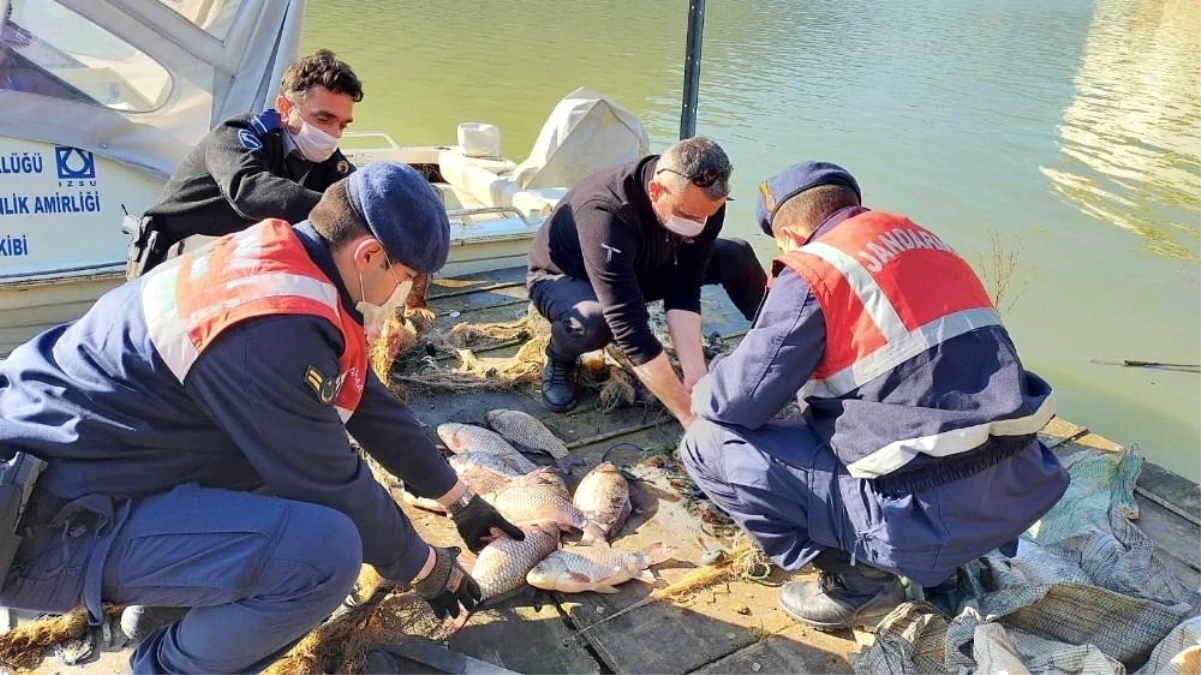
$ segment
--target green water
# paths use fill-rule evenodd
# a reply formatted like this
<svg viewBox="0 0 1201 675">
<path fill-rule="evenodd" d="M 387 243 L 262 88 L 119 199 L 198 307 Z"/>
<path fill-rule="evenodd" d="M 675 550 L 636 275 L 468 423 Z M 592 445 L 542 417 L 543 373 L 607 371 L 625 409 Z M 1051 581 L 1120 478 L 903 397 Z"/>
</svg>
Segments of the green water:
<svg viewBox="0 0 1201 675">
<path fill-rule="evenodd" d="M 729 233 L 751 239 L 765 262 L 773 249 L 752 223 L 756 183 L 792 162 L 814 157 L 840 162 L 859 176 L 868 206 L 909 214 L 987 270 L 994 236 L 1017 255 L 1005 318 L 1027 365 L 1057 386 L 1061 414 L 1121 443 L 1137 441 L 1151 458 L 1195 480 L 1201 479 L 1201 375 L 1092 365 L 1089 359 L 1138 359 L 1201 364 L 1201 5 L 1194 0 L 869 0 L 715 0 L 708 3 L 698 132 L 721 141 L 736 165 Z M 355 130 L 384 130 L 403 144 L 453 143 L 458 121 L 487 121 L 501 126 L 506 154 L 518 162 L 526 156 L 546 115 L 563 95 L 583 84 L 613 97 L 640 116 L 656 150 L 675 139 L 679 123 L 686 0 L 454 1 L 310 0 L 301 48 L 331 47 L 356 68 L 368 92 L 356 111 Z"/>
</svg>

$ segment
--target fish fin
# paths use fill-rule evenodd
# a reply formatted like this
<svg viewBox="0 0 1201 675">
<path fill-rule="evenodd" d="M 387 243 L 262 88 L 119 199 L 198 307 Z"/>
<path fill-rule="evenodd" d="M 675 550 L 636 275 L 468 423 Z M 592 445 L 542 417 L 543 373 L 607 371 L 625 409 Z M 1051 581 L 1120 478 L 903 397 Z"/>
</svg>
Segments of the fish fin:
<svg viewBox="0 0 1201 675">
<path fill-rule="evenodd" d="M 592 580 L 590 577 L 582 573 L 568 571 L 567 575 L 570 579 L 577 582 L 586 584 L 591 582 Z"/>
<path fill-rule="evenodd" d="M 648 569 L 644 570 L 635 578 L 643 582 L 653 585 L 657 580 L 654 574 Z"/>
<path fill-rule="evenodd" d="M 676 552 L 674 548 L 663 544 L 662 542 L 655 542 L 642 551 L 648 560 L 650 565 L 657 565 L 668 561 L 674 559 Z"/>
<path fill-rule="evenodd" d="M 605 594 L 614 594 L 619 593 L 619 590 L 613 586 L 609 585 L 603 585 L 590 589 L 596 593 Z"/>
<path fill-rule="evenodd" d="M 594 521 L 588 520 L 582 528 L 582 543 L 584 543 L 608 546 L 607 533 L 603 527 Z"/>
</svg>

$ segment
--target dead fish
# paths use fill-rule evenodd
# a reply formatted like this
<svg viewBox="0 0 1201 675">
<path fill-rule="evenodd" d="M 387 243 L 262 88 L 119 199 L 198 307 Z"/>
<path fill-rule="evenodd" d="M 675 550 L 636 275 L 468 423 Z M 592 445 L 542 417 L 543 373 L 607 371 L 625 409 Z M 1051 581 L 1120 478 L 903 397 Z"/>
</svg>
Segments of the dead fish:
<svg viewBox="0 0 1201 675">
<path fill-rule="evenodd" d="M 539 467 L 534 471 L 524 475 L 515 477 L 508 481 L 508 485 L 547 486 L 555 487 L 564 499 L 570 499 L 570 492 L 560 472 L 553 467 Z"/>
<path fill-rule="evenodd" d="M 495 491 L 508 483 L 511 479 L 521 476 L 520 470 L 513 466 L 512 458 L 475 451 L 452 456 L 448 460 L 452 469 L 465 484 L 478 494 Z"/>
<path fill-rule="evenodd" d="M 452 452 L 458 454 L 466 452 L 484 452 L 504 457 L 522 474 L 528 473 L 537 468 L 535 464 L 523 456 L 497 433 L 482 427 L 458 423 L 445 423 L 437 426 L 437 434 Z"/>
<path fill-rule="evenodd" d="M 554 522 L 563 530 L 581 530 L 590 535 L 592 540 L 603 540 L 603 535 L 595 524 L 589 523 L 585 517 L 556 485 L 516 480 L 500 490 L 481 496 L 509 520 L 516 524 L 536 522 Z"/>
<path fill-rule="evenodd" d="M 490 542 L 479 554 L 470 574 L 480 586 L 483 600 L 497 597 L 519 588 L 525 581 L 527 575 L 534 566 L 559 547 L 559 533 L 554 524 L 530 523 L 521 527 L 526 537 L 522 542 L 503 536 Z"/>
<path fill-rule="evenodd" d="M 506 458 L 481 452 L 470 452 L 460 455 L 454 455 L 448 461 L 462 482 L 477 494 L 486 495 L 511 486 L 523 486 L 555 490 L 564 500 L 570 500 L 570 493 L 561 475 L 552 467 L 539 467 L 527 474 L 519 474 L 506 462 Z M 417 496 L 407 490 L 402 490 L 402 498 L 405 503 L 433 513 L 446 513 L 445 509 L 436 500 Z M 589 528 L 595 536 L 600 530 Z"/>
<path fill-rule="evenodd" d="M 595 523 L 604 536 L 603 542 L 618 532 L 624 524 L 631 511 L 630 493 L 629 484 L 618 468 L 610 462 L 603 462 L 586 474 L 577 487 L 573 502 L 589 521 Z"/>
<path fill-rule="evenodd" d="M 602 593 L 617 593 L 616 586 L 635 578 L 653 584 L 655 579 L 648 568 L 672 558 L 673 553 L 669 548 L 657 543 L 642 551 L 632 551 L 604 546 L 575 546 L 553 552 L 531 569 L 526 578 L 527 582 L 536 588 L 571 593 L 590 591 Z"/>
<path fill-rule="evenodd" d="M 510 442 L 545 453 L 557 460 L 566 457 L 568 453 L 566 445 L 535 417 L 522 411 L 502 409 L 486 412 L 485 418 L 489 426 Z"/>
</svg>

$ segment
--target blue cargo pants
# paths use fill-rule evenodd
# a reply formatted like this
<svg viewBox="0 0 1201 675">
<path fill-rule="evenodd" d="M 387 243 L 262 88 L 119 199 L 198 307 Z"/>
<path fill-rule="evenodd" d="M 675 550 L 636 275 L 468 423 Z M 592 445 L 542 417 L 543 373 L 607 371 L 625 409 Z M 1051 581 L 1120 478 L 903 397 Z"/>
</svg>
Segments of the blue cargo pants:
<svg viewBox="0 0 1201 675">
<path fill-rule="evenodd" d="M 22 560 L 22 550 L 0 593 L 0 606 L 62 613 L 85 604 L 95 617 L 104 603 L 191 608 L 182 620 L 154 632 L 137 647 L 130 664 L 134 673 L 238 673 L 259 671 L 334 610 L 351 590 L 363 561 L 358 531 L 346 515 L 324 506 L 248 493 L 183 485 L 167 493 L 94 508 L 58 510 L 58 519 L 42 509 L 38 551 Z"/>
<path fill-rule="evenodd" d="M 869 480 L 853 478 L 831 449 L 821 444 L 808 427 L 798 421 L 775 421 L 753 430 L 696 418 L 680 445 L 680 457 L 695 483 L 744 530 L 756 539 L 775 563 L 788 570 L 798 570 L 827 548 L 843 550 L 854 560 L 905 577 L 929 588 L 946 581 L 959 566 L 997 548 L 1009 556 L 1016 552 L 1016 540 L 1050 505 L 1032 504 L 1029 494 L 1019 486 L 1051 481 L 1063 471 L 1040 442 L 980 473 L 945 485 L 898 496 L 881 494 Z"/>
</svg>

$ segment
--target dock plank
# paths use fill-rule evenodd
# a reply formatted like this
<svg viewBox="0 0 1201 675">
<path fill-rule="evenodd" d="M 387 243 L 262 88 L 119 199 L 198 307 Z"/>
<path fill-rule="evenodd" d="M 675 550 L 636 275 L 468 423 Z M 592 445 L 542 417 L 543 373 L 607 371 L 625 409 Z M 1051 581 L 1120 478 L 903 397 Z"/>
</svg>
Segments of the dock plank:
<svg viewBox="0 0 1201 675">
<path fill-rule="evenodd" d="M 434 277 L 427 296 L 430 299 L 451 297 L 502 286 L 519 286 L 524 287 L 526 269 L 522 267 L 511 267 L 486 272 L 452 277 Z"/>
<path fill-rule="evenodd" d="M 757 672 L 768 673 L 788 673 L 798 675 L 837 673 L 853 673 L 848 660 L 848 655 L 857 651 L 859 647 L 855 641 L 843 639 L 798 624 L 692 672 L 702 675 L 744 674 Z"/>
<path fill-rule="evenodd" d="M 465 295 L 434 298 L 429 301 L 430 306 L 437 316 L 464 322 L 473 312 L 490 307 L 529 303 L 523 286 L 510 286 L 474 292 Z M 453 312 L 459 313 L 461 317 L 454 317 L 448 316 Z"/>
</svg>

